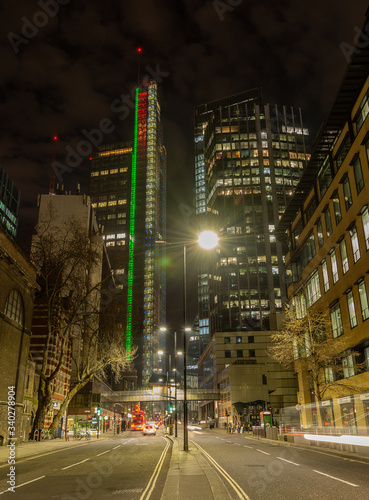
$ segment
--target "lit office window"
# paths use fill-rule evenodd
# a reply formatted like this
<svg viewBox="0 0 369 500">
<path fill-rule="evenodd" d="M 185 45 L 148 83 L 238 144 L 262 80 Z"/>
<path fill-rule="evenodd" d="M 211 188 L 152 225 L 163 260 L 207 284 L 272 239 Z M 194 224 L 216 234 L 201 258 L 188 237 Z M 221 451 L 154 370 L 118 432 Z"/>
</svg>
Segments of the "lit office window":
<svg viewBox="0 0 369 500">
<path fill-rule="evenodd" d="M 317 224 L 317 233 L 319 248 L 321 248 L 324 243 L 324 240 L 322 226 L 320 219 L 319 222 Z"/>
<path fill-rule="evenodd" d="M 364 233 L 366 248 L 368 251 L 369 247 L 369 212 L 367 206 L 362 214 L 362 222 Z"/>
<path fill-rule="evenodd" d="M 347 294 L 347 301 L 351 328 L 353 328 L 358 325 L 357 324 L 356 312 L 355 307 L 353 295 L 352 291 L 350 290 Z"/>
<path fill-rule="evenodd" d="M 361 306 L 362 314 L 362 318 L 364 322 L 369 316 L 369 310 L 368 301 L 365 282 L 363 280 L 358 286 L 360 302 Z"/>
<path fill-rule="evenodd" d="M 350 231 L 350 235 L 352 246 L 354 262 L 356 263 L 360 258 L 361 257 L 359 243 L 358 238 L 357 231 L 356 227 L 353 227 Z"/>
<path fill-rule="evenodd" d="M 331 262 L 332 274 L 333 278 L 333 282 L 334 284 L 338 281 L 339 277 L 338 272 L 337 259 L 335 250 L 332 250 L 330 254 Z"/>
<path fill-rule="evenodd" d="M 325 377 L 326 384 L 327 383 L 333 383 L 334 381 L 334 376 L 333 367 L 329 366 L 330 367 L 325 367 L 324 371 Z"/>
<path fill-rule="evenodd" d="M 331 235 L 332 231 L 332 226 L 331 215 L 329 207 L 328 208 L 325 213 L 325 220 L 327 237 L 329 237 Z"/>
<path fill-rule="evenodd" d="M 333 305 L 330 309 L 330 315 L 331 319 L 332 327 L 333 338 L 337 338 L 339 336 L 343 334 L 343 329 L 342 320 L 339 301 L 337 304 Z"/>
<path fill-rule="evenodd" d="M 342 265 L 343 270 L 343 274 L 345 274 L 349 269 L 349 265 L 347 251 L 346 242 L 344 238 L 340 243 L 340 249 Z"/>
<path fill-rule="evenodd" d="M 364 182 L 361 165 L 360 158 L 357 158 L 357 159 L 354 164 L 354 173 L 356 185 L 357 193 L 358 195 L 364 186 Z"/>
<path fill-rule="evenodd" d="M 344 378 L 347 378 L 355 375 L 353 354 L 350 354 L 342 359 L 343 374 Z"/>
<path fill-rule="evenodd" d="M 345 203 L 346 211 L 349 209 L 352 204 L 352 198 L 350 184 L 349 179 L 350 178 L 346 177 L 343 183 L 343 187 Z"/>
<path fill-rule="evenodd" d="M 338 192 L 336 191 L 332 199 L 333 201 L 333 205 L 335 217 L 336 226 L 341 221 L 342 217 L 340 202 Z"/>
<path fill-rule="evenodd" d="M 329 289 L 330 288 L 329 283 L 329 279 L 327 265 L 326 261 L 324 259 L 324 262 L 322 264 L 322 270 L 324 287 L 324 291 L 327 292 Z"/>
<path fill-rule="evenodd" d="M 310 279 L 307 283 L 306 289 L 307 293 L 307 303 L 308 307 L 309 307 L 317 301 L 321 296 L 319 277 L 319 276 L 318 272 L 315 272 L 315 273 Z"/>
</svg>

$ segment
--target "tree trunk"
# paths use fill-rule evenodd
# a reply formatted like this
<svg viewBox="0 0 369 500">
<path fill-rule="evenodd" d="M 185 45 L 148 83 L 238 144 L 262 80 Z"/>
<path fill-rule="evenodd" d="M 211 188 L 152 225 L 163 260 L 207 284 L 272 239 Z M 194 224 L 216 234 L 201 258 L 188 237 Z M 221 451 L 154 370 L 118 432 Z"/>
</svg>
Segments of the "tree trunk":
<svg viewBox="0 0 369 500">
<path fill-rule="evenodd" d="M 40 378 L 40 382 L 38 392 L 38 405 L 35 417 L 32 428 L 31 435 L 32 440 L 36 431 L 40 429 L 44 429 L 46 416 L 52 402 L 51 381 Z"/>
<path fill-rule="evenodd" d="M 54 434 L 60 421 L 68 407 L 70 402 L 76 393 L 81 389 L 88 383 L 90 379 L 88 379 L 78 383 L 71 389 L 70 390 L 66 396 L 58 412 L 54 417 L 52 423 L 49 428 L 49 431 Z M 66 426 L 67 426 L 67 422 L 66 421 Z M 67 431 L 67 427 L 66 428 Z"/>
</svg>

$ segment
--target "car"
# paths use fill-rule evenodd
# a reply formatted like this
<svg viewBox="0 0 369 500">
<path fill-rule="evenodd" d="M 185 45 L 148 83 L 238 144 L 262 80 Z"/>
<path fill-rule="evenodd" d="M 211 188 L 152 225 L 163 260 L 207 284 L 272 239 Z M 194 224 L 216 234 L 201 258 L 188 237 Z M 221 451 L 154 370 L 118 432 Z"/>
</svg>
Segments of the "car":
<svg viewBox="0 0 369 500">
<path fill-rule="evenodd" d="M 146 423 L 143 429 L 143 435 L 147 435 L 151 434 L 152 435 L 156 435 L 156 429 L 155 424 L 152 424 Z"/>
</svg>

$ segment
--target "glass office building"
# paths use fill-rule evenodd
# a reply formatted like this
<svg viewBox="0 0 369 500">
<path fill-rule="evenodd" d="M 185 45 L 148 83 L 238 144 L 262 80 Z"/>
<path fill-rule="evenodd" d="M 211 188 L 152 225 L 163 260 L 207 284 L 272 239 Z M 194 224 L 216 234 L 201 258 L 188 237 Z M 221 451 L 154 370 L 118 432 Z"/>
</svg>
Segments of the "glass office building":
<svg viewBox="0 0 369 500">
<path fill-rule="evenodd" d="M 205 255 L 198 277 L 199 323 L 200 336 L 206 344 L 215 331 L 242 331 L 275 330 L 278 326 L 278 315 L 286 298 L 284 259 L 287 250 L 275 237 L 275 229 L 297 186 L 308 159 L 308 130 L 304 127 L 300 110 L 285 106 L 263 104 L 261 89 L 253 89 L 242 93 L 197 106 L 195 113 L 195 164 L 196 186 L 196 212 L 199 230 L 207 226 L 216 230 L 220 238 L 219 248 L 210 255 Z"/>
</svg>

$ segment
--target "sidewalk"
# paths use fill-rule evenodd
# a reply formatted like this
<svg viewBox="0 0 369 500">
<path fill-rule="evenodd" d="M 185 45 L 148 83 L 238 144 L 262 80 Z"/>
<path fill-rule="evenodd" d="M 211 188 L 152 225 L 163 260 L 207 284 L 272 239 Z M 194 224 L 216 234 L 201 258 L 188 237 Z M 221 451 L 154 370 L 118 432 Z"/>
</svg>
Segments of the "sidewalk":
<svg viewBox="0 0 369 500">
<path fill-rule="evenodd" d="M 97 439 L 96 435 L 89 440 L 83 439 L 79 441 L 70 436 L 68 441 L 59 438 L 37 442 L 31 441 L 21 443 L 15 446 L 15 456 L 17 461 L 26 458 L 64 449 L 70 447 L 79 446 Z M 10 455 L 10 448 L 5 445 L 0 447 L 0 466 L 8 463 L 8 459 Z M 104 440 L 113 438 L 113 431 L 110 431 L 100 434 L 99 440 Z"/>
<path fill-rule="evenodd" d="M 231 500 L 231 497 L 219 475 L 197 448 L 189 442 L 187 452 L 183 451 L 183 440 L 177 438 L 165 436 L 173 442 L 172 455 L 170 465 L 161 500 L 187 500 L 190 498 L 200 498 L 203 500 Z"/>
</svg>

